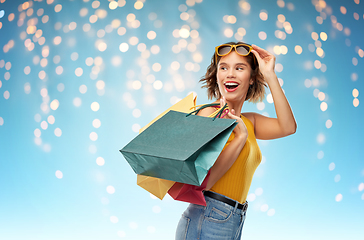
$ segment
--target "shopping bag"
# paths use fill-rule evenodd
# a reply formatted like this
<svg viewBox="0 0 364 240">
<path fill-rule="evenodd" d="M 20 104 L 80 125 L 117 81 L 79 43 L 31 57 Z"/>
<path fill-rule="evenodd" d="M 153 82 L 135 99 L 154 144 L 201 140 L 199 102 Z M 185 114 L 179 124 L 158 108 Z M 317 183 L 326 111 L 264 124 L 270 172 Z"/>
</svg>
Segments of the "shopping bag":
<svg viewBox="0 0 364 240">
<path fill-rule="evenodd" d="M 151 177 L 137 174 L 137 185 L 138 185 L 152 194 L 158 198 L 162 200 L 168 191 L 175 183 L 174 181 L 170 181 L 168 180 Z"/>
<path fill-rule="evenodd" d="M 137 185 L 141 187 L 158 198 L 162 200 L 172 186 L 176 182 L 163 179 L 137 174 Z M 183 99 L 179 101 L 162 113 L 148 124 L 140 129 L 139 133 L 143 132 L 147 128 L 156 121 L 164 115 L 170 110 L 174 110 L 187 113 L 191 111 L 196 105 L 196 96 L 192 93 Z"/>
<path fill-rule="evenodd" d="M 187 202 L 204 206 L 206 206 L 206 201 L 204 196 L 203 191 L 206 188 L 210 173 L 210 171 L 209 171 L 201 186 L 198 186 L 187 184 L 177 182 L 168 190 L 168 194 L 175 200 Z"/>
<path fill-rule="evenodd" d="M 204 117 L 195 115 L 187 115 L 184 113 L 171 110 L 151 125 L 137 136 L 123 148 L 120 151 L 133 169 L 135 173 L 143 175 L 184 183 L 200 186 L 205 178 L 209 169 L 211 168 L 219 155 L 236 125 L 236 120 Z"/>
</svg>

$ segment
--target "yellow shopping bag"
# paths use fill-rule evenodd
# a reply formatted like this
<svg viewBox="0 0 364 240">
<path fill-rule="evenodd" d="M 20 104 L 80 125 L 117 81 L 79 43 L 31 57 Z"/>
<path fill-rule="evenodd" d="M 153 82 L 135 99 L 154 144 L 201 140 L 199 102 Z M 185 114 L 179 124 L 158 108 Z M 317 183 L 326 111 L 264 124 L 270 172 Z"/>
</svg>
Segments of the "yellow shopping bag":
<svg viewBox="0 0 364 240">
<path fill-rule="evenodd" d="M 139 175 L 138 173 L 137 178 L 137 185 L 138 185 L 152 194 L 162 200 L 168 191 L 174 184 L 176 182 L 163 179 L 147 176 Z M 140 129 L 139 133 L 140 133 L 171 110 L 187 113 L 192 111 L 190 110 L 196 107 L 196 96 L 192 93 L 186 97 L 178 102 L 162 113 L 148 124 L 144 127 Z"/>
</svg>

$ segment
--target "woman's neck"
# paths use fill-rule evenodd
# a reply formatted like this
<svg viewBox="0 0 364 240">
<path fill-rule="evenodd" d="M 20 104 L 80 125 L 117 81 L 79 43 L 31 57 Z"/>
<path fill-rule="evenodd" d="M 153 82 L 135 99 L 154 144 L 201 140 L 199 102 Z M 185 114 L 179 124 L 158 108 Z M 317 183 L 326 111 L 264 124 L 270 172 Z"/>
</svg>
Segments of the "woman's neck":
<svg viewBox="0 0 364 240">
<path fill-rule="evenodd" d="M 228 104 L 230 111 L 232 108 L 233 110 L 234 108 L 235 114 L 239 116 L 242 111 L 242 109 L 244 102 L 238 102 L 230 101 L 226 101 L 226 103 Z"/>
</svg>

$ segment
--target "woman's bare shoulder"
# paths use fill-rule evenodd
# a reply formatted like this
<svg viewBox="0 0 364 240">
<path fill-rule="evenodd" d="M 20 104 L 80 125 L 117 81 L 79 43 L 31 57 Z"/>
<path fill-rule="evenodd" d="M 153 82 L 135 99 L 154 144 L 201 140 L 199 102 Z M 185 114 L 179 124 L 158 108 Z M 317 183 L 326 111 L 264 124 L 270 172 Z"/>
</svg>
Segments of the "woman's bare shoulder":
<svg viewBox="0 0 364 240">
<path fill-rule="evenodd" d="M 200 110 L 197 115 L 200 116 L 208 117 L 209 116 L 216 111 L 216 108 L 212 107 L 207 107 L 205 108 Z"/>
</svg>

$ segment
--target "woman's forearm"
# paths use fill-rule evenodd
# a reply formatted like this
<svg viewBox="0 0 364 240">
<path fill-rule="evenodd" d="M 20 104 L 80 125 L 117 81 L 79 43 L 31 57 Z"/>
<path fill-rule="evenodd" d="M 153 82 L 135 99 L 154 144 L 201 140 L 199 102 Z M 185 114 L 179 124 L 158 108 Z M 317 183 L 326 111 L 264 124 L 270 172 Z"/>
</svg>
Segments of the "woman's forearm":
<svg viewBox="0 0 364 240">
<path fill-rule="evenodd" d="M 279 83 L 277 76 L 274 73 L 269 75 L 265 76 L 265 79 L 268 85 L 272 95 L 276 112 L 278 123 L 283 133 L 287 134 L 287 135 L 295 133 L 297 127 L 295 119 L 293 113 L 286 97 Z"/>
<path fill-rule="evenodd" d="M 248 136 L 240 136 L 242 137 L 237 137 L 233 139 L 229 145 L 221 152 L 218 158 L 215 163 L 210 170 L 210 174 L 207 185 L 206 190 L 208 190 L 227 172 L 233 164 L 239 155 L 243 148 L 245 144 L 247 137 Z"/>
</svg>

